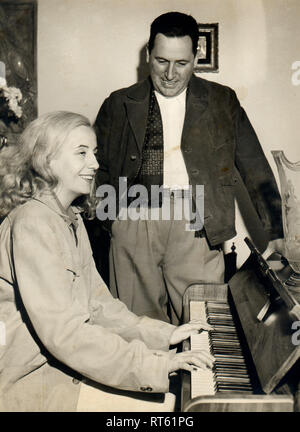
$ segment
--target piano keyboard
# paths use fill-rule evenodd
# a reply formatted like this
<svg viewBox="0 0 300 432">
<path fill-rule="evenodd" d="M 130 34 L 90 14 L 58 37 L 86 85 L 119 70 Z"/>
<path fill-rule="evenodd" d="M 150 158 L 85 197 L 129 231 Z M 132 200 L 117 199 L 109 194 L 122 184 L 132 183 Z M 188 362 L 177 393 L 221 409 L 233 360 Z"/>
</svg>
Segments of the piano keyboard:
<svg viewBox="0 0 300 432">
<path fill-rule="evenodd" d="M 209 332 L 205 331 L 191 336 L 191 349 L 204 349 L 211 353 L 215 359 L 213 369 L 202 370 L 199 368 L 191 373 L 191 397 L 211 395 L 218 393 L 230 393 L 234 392 L 243 393 L 252 393 L 253 391 L 240 344 L 230 310 L 229 306 L 226 302 L 212 301 L 190 301 L 190 319 L 197 319 L 204 320 L 214 327 L 214 330 Z"/>
</svg>

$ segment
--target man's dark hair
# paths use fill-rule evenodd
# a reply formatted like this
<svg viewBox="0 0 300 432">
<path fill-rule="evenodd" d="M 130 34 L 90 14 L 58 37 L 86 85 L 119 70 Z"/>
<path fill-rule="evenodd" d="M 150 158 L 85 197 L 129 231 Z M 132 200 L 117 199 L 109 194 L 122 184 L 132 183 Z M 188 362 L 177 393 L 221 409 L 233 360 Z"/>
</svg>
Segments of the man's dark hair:
<svg viewBox="0 0 300 432">
<path fill-rule="evenodd" d="M 168 12 L 156 18 L 151 25 L 150 32 L 150 36 L 148 46 L 149 53 L 151 53 L 154 46 L 154 41 L 157 34 L 160 33 L 168 37 L 175 37 L 190 36 L 192 40 L 192 47 L 194 55 L 196 55 L 199 35 L 198 26 L 196 21 L 191 15 L 187 15 L 179 12 Z"/>
</svg>

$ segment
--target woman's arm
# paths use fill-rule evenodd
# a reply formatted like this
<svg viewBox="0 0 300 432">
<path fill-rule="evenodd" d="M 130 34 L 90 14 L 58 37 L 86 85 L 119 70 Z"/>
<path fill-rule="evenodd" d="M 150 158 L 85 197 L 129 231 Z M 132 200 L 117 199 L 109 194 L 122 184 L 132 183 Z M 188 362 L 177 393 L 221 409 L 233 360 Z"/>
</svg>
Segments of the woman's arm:
<svg viewBox="0 0 300 432">
<path fill-rule="evenodd" d="M 138 339 L 144 342 L 148 348 L 168 351 L 170 344 L 170 339 L 174 331 L 177 327 L 162 321 L 143 316 L 139 317 L 133 313 L 129 311 L 125 304 L 119 300 L 112 297 L 99 274 L 96 268 L 92 256 L 89 268 L 92 280 L 93 311 L 92 318 L 94 324 L 102 326 L 114 333 L 119 335 L 127 341 Z"/>
<path fill-rule="evenodd" d="M 59 253 L 60 246 L 56 232 L 50 225 L 46 218 L 38 217 L 23 217 L 15 221 L 12 230 L 13 251 L 12 253 L 17 283 L 23 303 L 38 337 L 50 353 L 59 360 L 88 378 L 113 387 L 130 390 L 140 390 L 151 388 L 153 392 L 168 392 L 168 385 L 169 357 L 168 353 L 162 353 L 158 356 L 156 352 L 150 351 L 143 342 L 135 339 L 128 342 L 118 335 L 98 325 L 90 325 L 90 313 L 79 303 L 73 290 L 69 273 L 66 269 Z M 109 298 L 106 287 L 102 284 L 99 288 L 99 301 Z M 110 301 L 104 302 L 104 310 L 107 311 Z M 118 316 L 121 321 L 124 312 Z M 117 314 L 117 309 L 113 310 L 112 314 Z M 133 322 L 138 318 L 132 318 Z"/>
</svg>

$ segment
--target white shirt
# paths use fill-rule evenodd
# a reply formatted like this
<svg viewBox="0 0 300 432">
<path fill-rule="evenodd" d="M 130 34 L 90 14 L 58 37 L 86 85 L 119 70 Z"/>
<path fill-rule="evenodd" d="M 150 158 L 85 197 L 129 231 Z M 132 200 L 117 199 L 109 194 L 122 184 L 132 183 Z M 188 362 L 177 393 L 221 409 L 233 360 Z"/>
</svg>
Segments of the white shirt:
<svg viewBox="0 0 300 432">
<path fill-rule="evenodd" d="M 159 105 L 162 119 L 164 147 L 164 175 L 163 179 L 164 187 L 169 187 L 173 189 L 180 189 L 187 188 L 189 184 L 189 180 L 185 164 L 180 147 L 186 107 L 186 89 L 177 96 L 168 98 L 155 91 L 155 95 Z"/>
</svg>

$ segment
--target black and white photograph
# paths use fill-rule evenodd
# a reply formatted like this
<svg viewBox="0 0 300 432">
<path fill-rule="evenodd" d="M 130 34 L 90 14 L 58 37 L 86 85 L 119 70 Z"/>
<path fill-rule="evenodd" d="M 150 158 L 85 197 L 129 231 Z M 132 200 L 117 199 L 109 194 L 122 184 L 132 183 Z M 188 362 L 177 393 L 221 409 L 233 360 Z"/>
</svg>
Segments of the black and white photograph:
<svg viewBox="0 0 300 432">
<path fill-rule="evenodd" d="M 300 116 L 300 2 L 291 0 L 0 0 L 0 413 L 105 413 L 104 430 L 129 427 L 134 430 L 191 428 L 198 431 L 205 412 L 225 419 L 225 413 L 300 413 Z"/>
</svg>

